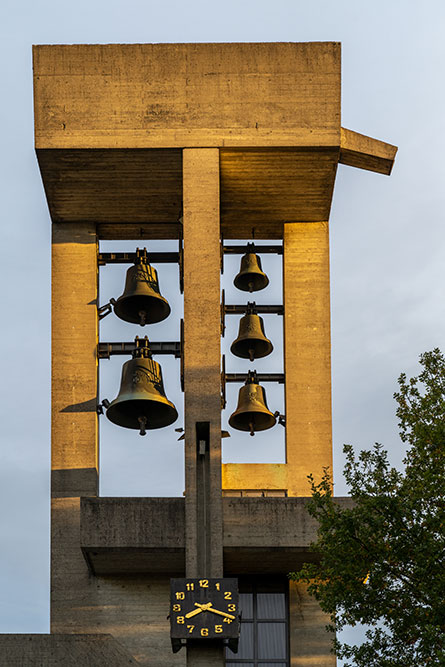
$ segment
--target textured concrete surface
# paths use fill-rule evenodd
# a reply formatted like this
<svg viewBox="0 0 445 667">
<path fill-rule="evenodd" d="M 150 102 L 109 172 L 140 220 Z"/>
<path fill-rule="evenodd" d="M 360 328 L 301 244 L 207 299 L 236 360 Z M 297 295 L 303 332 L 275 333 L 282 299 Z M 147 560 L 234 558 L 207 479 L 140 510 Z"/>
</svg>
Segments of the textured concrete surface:
<svg viewBox="0 0 445 667">
<path fill-rule="evenodd" d="M 305 585 L 289 581 L 289 598 L 290 630 L 290 650 L 291 654 L 290 667 L 336 667 L 336 657 L 331 652 L 331 643 L 332 637 L 325 629 L 330 621 L 329 617 L 321 611 L 317 601 L 313 597 L 309 596 Z"/>
<path fill-rule="evenodd" d="M 171 650 L 169 620 L 168 622 L 170 587 L 169 576 L 154 576 L 131 573 L 131 576 L 112 576 L 96 577 L 91 575 L 80 548 L 80 502 L 78 498 L 59 498 L 53 500 L 52 539 L 52 552 L 51 633 L 100 633 L 111 634 L 140 664 L 161 667 L 177 667 L 185 663 L 184 651 L 174 655 Z"/>
<path fill-rule="evenodd" d="M 76 495 L 80 492 L 97 494 L 97 358 L 96 349 L 98 338 L 97 297 L 97 243 L 95 225 L 90 223 L 53 225 L 52 254 L 52 387 L 51 452 L 54 488 L 53 495 Z M 66 471 L 84 471 L 75 473 Z"/>
<path fill-rule="evenodd" d="M 82 549 L 91 569 L 98 574 L 139 573 L 169 573 L 173 576 L 183 576 L 185 569 L 184 500 L 180 498 L 83 498 L 81 502 L 81 541 Z M 310 543 L 316 538 L 317 524 L 307 512 L 306 505 L 308 498 L 223 498 L 224 533 L 224 575 L 248 573 L 286 573 L 299 566 L 303 562 L 317 558 L 310 550 Z M 350 498 L 338 498 L 337 502 L 344 506 L 351 503 Z"/>
<path fill-rule="evenodd" d="M 219 151 L 215 148 L 183 150 L 183 189 L 184 279 L 184 352 L 185 472 L 185 571 L 187 577 L 221 577 L 223 573 L 223 539 L 221 483 L 221 398 L 220 379 L 221 339 L 219 305 L 220 301 L 220 267 L 216 260 L 220 247 L 220 188 Z M 203 654 L 207 652 L 207 664 L 224 666 L 224 650 L 220 644 L 196 651 L 193 647 L 187 646 L 187 667 L 202 665 Z"/>
<path fill-rule="evenodd" d="M 217 149 L 186 149 L 183 156 L 184 226 L 184 341 L 185 481 L 186 571 L 188 577 L 222 577 L 222 509 L 221 486 L 221 400 L 220 375 L 221 353 L 220 304 L 220 266 L 216 260 L 220 251 L 219 203 L 219 153 Z M 207 430 L 207 454 L 199 455 L 198 442 Z M 198 423 L 208 423 L 207 427 L 197 427 Z"/>
<path fill-rule="evenodd" d="M 341 51 L 339 42 L 319 43 L 147 44 L 72 45 L 34 46 L 34 63 L 36 139 L 37 147 L 54 148 L 141 148 L 175 147 L 261 146 L 294 145 L 333 146 L 340 144 L 340 103 Z"/>
<path fill-rule="evenodd" d="M 110 635 L 101 635 L 97 634 L 85 635 L 3 634 L 0 638 L 0 667 L 121 667 L 138 664 L 120 644 Z"/>
<path fill-rule="evenodd" d="M 340 127 L 340 43 L 328 43 L 76 45 L 34 46 L 34 77 L 36 148 L 53 221 L 92 221 L 104 238 L 140 238 L 142 229 L 144 238 L 178 238 L 180 233 L 181 199 L 181 148 L 220 148 L 221 186 L 221 224 L 225 238 L 250 238 L 254 226 L 256 238 L 282 238 L 283 223 L 290 221 L 313 222 L 329 219 L 337 161 L 388 174 L 394 161 L 395 147 Z"/>
<path fill-rule="evenodd" d="M 289 496 L 305 496 L 309 492 L 307 476 L 311 472 L 317 480 L 321 478 L 324 467 L 328 466 L 332 472 L 331 356 L 330 319 L 329 242 L 329 230 L 327 222 L 312 223 L 286 223 L 284 230 L 284 255 L 283 278 L 284 310 L 284 363 L 285 379 L 286 447 L 288 485 Z"/>
</svg>

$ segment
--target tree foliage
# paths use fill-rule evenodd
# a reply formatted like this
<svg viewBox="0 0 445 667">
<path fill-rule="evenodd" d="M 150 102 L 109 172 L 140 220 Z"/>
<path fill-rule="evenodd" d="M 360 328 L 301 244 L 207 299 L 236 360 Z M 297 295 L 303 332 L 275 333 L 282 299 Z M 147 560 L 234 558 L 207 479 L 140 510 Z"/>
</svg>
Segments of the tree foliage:
<svg viewBox="0 0 445 667">
<path fill-rule="evenodd" d="M 332 631 L 362 623 L 368 626 L 364 642 L 359 647 L 334 640 L 334 650 L 347 664 L 359 667 L 404 667 L 445 665 L 445 560 L 444 556 L 445 492 L 445 357 L 436 349 L 420 356 L 421 374 L 408 380 L 404 373 L 399 378 L 399 390 L 395 395 L 400 436 L 407 449 L 403 473 L 390 466 L 386 451 L 377 443 L 371 451 L 362 451 L 356 456 L 351 446 L 345 446 L 346 462 L 344 472 L 352 500 L 350 507 L 340 507 L 333 498 L 331 477 L 327 469 L 319 485 L 311 477 L 312 497 L 309 503 L 309 513 L 319 521 L 318 537 L 313 547 L 319 555 L 319 563 L 306 564 L 300 572 L 290 574 L 293 579 L 305 582 L 326 613 L 330 614 Z"/>
</svg>

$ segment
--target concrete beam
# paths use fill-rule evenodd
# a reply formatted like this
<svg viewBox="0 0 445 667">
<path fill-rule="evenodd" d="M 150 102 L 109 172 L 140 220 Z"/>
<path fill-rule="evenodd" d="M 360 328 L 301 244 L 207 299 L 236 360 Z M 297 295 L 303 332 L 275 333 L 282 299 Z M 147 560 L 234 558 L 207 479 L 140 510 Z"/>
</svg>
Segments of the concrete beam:
<svg viewBox="0 0 445 667">
<path fill-rule="evenodd" d="M 40 45 L 33 48 L 36 148 L 159 148 L 287 146 L 338 146 L 340 129 L 341 45 L 335 42 L 313 43 L 118 44 L 98 45 Z"/>
<path fill-rule="evenodd" d="M 92 572 L 97 575 L 142 573 L 151 574 L 161 573 L 172 576 L 183 576 L 185 569 L 185 536 L 184 529 L 185 501 L 181 498 L 81 498 L 81 522 L 80 541 L 82 550 Z M 317 558 L 310 548 L 317 535 L 317 524 L 307 511 L 308 498 L 223 498 L 224 535 L 223 540 L 224 562 L 224 575 L 251 573 L 285 573 L 296 568 L 303 562 Z M 337 502 L 346 507 L 351 504 L 350 498 L 338 498 Z"/>
<path fill-rule="evenodd" d="M 390 175 L 398 148 L 395 146 L 348 129 L 341 128 L 341 136 L 340 155 L 339 162 L 346 165 L 379 173 L 386 175 Z"/>
</svg>

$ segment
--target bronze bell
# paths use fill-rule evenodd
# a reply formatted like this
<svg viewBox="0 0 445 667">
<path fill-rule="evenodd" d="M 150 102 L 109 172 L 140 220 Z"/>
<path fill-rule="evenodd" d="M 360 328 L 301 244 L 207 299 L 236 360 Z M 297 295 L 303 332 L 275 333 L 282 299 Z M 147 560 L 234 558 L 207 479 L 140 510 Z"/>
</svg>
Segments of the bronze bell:
<svg viewBox="0 0 445 667">
<path fill-rule="evenodd" d="M 146 435 L 146 430 L 166 427 L 176 421 L 178 414 L 174 405 L 166 398 L 164 390 L 161 367 L 156 361 L 152 360 L 147 336 L 142 342 L 136 337 L 136 348 L 133 353 L 133 358 L 123 364 L 121 384 L 118 396 L 110 404 L 106 412 L 107 418 L 114 423 L 125 428 L 138 429 L 141 435 Z"/>
<path fill-rule="evenodd" d="M 141 251 L 137 248 L 135 265 L 127 270 L 124 293 L 113 303 L 115 313 L 121 320 L 142 325 L 156 323 L 166 319 L 170 313 L 170 307 L 167 301 L 160 293 L 157 272 L 148 262 L 146 248 Z"/>
<path fill-rule="evenodd" d="M 276 418 L 274 414 L 270 412 L 267 406 L 265 390 L 258 382 L 255 371 L 248 373 L 245 385 L 240 388 L 237 409 L 232 414 L 229 419 L 229 425 L 238 430 L 245 431 L 249 431 L 252 437 L 256 431 L 266 430 L 274 426 L 276 422 Z"/>
<path fill-rule="evenodd" d="M 241 259 L 240 271 L 239 272 L 234 279 L 234 284 L 239 290 L 252 292 L 264 289 L 269 284 L 269 280 L 266 274 L 262 271 L 261 260 L 259 256 L 254 252 L 255 248 L 254 243 L 247 243 L 247 252 Z"/>
<path fill-rule="evenodd" d="M 273 344 L 265 335 L 263 318 L 258 315 L 256 311 L 255 302 L 247 304 L 246 314 L 240 319 L 238 337 L 232 344 L 230 349 L 235 356 L 253 361 L 257 358 L 261 358 L 270 354 L 273 350 Z"/>
</svg>

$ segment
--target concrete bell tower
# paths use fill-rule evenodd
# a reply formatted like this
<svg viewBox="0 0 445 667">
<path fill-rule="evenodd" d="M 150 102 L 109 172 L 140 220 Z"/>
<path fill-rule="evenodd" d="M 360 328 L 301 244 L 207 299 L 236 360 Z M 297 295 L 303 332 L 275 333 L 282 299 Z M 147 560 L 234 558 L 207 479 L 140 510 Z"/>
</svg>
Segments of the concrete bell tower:
<svg viewBox="0 0 445 667">
<path fill-rule="evenodd" d="M 332 466 L 330 341 L 329 217 L 337 166 L 341 164 L 390 175 L 396 147 L 340 127 L 340 43 L 267 43 L 263 44 L 158 44 L 39 46 L 34 48 L 35 144 L 52 224 L 52 409 L 51 634 L 0 637 L 0 656 L 9 655 L 8 665 L 152 665 L 158 667 L 237 664 L 237 654 L 225 654 L 221 644 L 195 641 L 174 655 L 171 649 L 168 616 L 170 577 L 237 577 L 253 601 L 254 616 L 243 613 L 241 630 L 245 663 L 255 667 L 268 658 L 273 665 L 329 667 L 336 665 L 324 627 L 327 620 L 302 585 L 287 584 L 286 575 L 312 556 L 309 546 L 317 531 L 305 508 L 308 474 L 321 475 L 323 466 Z M 184 325 L 183 348 L 186 492 L 184 498 L 102 498 L 98 496 L 98 242 L 102 239 L 124 240 L 183 239 Z M 254 228 L 255 238 L 283 242 L 284 356 L 286 432 L 286 463 L 221 464 L 221 385 L 220 256 L 222 239 L 250 239 Z M 277 656 L 261 643 L 261 623 L 268 621 L 284 636 L 286 648 Z M 279 620 L 261 619 L 259 603 L 268 595 L 283 595 L 285 610 Z M 196 453 L 202 427 L 208 447 L 204 458 Z M 248 625 L 254 639 L 245 640 Z"/>
</svg>

